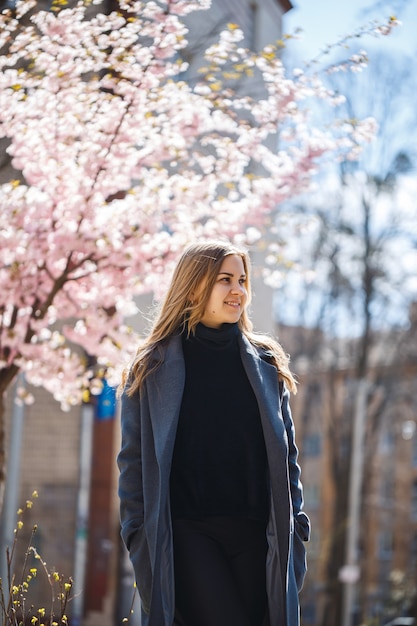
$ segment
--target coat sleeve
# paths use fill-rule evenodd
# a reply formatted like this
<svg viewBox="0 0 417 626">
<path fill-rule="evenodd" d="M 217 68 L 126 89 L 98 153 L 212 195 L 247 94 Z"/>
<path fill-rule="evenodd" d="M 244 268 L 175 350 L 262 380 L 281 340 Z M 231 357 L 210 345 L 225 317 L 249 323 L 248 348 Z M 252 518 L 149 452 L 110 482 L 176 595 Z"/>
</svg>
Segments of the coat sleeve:
<svg viewBox="0 0 417 626">
<path fill-rule="evenodd" d="M 121 532 L 124 543 L 129 551 L 132 537 L 137 530 L 142 527 L 144 519 L 142 472 L 141 433 L 140 399 L 138 394 L 131 398 L 124 390 L 121 400 L 121 431 L 122 435 L 121 448 L 117 458 L 117 462 L 119 469 L 119 488 Z"/>
<path fill-rule="evenodd" d="M 310 534 L 310 525 L 308 517 L 303 511 L 303 491 L 300 477 L 301 473 L 300 467 L 298 463 L 298 450 L 295 441 L 295 431 L 289 401 L 289 390 L 284 386 L 282 397 L 282 413 L 288 440 L 288 445 L 289 455 L 288 459 L 289 471 L 290 489 L 294 519 L 297 525 L 297 530 L 304 541 L 308 541 Z"/>
<path fill-rule="evenodd" d="M 144 613 L 150 613 L 152 589 L 152 571 L 149 550 L 144 521 L 143 473 L 142 458 L 141 402 L 139 393 L 130 398 L 125 391 L 121 399 L 121 421 L 122 437 L 121 448 L 117 458 L 119 470 L 119 487 L 121 535 L 128 551 L 134 570 L 136 583 L 141 600 Z"/>
<path fill-rule="evenodd" d="M 294 520 L 294 530 L 292 552 L 292 557 L 295 577 L 298 590 L 301 590 L 307 569 L 306 564 L 306 553 L 304 542 L 309 541 L 310 535 L 310 522 L 308 517 L 303 510 L 303 495 L 302 484 L 300 478 L 301 471 L 298 462 L 298 450 L 295 441 L 295 431 L 289 403 L 289 392 L 284 385 L 282 397 L 282 413 L 288 440 L 288 458 L 290 495 L 291 497 Z"/>
</svg>

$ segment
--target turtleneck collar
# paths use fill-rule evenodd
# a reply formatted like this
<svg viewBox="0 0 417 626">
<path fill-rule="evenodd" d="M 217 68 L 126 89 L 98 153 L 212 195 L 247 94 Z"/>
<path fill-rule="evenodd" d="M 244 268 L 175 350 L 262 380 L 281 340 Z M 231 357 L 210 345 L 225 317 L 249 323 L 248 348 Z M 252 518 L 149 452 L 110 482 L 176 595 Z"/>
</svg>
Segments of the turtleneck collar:
<svg viewBox="0 0 417 626">
<path fill-rule="evenodd" d="M 232 344 L 235 340 L 239 332 L 238 323 L 225 323 L 219 328 L 214 328 L 208 327 L 201 323 L 198 323 L 195 330 L 194 338 L 198 341 L 210 347 L 217 348 L 224 348 Z"/>
</svg>

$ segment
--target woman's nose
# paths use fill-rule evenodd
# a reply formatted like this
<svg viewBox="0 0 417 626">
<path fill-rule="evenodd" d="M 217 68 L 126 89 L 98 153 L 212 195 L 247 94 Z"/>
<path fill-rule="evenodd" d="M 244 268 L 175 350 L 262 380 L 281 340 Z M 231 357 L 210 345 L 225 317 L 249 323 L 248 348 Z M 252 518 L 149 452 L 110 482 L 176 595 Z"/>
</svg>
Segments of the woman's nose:
<svg viewBox="0 0 417 626">
<path fill-rule="evenodd" d="M 242 293 L 244 292 L 244 287 L 242 284 L 238 283 L 233 285 L 232 286 L 232 292 L 241 294 Z"/>
</svg>

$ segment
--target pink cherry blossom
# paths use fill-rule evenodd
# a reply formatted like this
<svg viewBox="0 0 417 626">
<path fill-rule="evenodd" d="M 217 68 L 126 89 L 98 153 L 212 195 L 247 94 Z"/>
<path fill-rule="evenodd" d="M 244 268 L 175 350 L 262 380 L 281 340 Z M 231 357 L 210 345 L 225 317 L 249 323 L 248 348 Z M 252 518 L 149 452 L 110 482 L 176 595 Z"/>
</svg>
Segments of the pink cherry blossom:
<svg viewBox="0 0 417 626">
<path fill-rule="evenodd" d="M 28 0 L 17 1 L 16 18 L 6 11 L 0 17 L 0 45 L 8 49 L 0 60 L 0 136 L 10 139 L 8 152 L 21 180 L 0 185 L 0 393 L 4 393 L 19 368 L 30 383 L 44 386 L 66 409 L 79 402 L 95 373 L 86 370 L 85 354 L 93 356 L 115 382 L 120 367 L 134 352 L 138 340 L 130 324 L 137 312 L 136 297 L 149 290 L 162 294 L 176 258 L 188 242 L 209 237 L 225 237 L 250 244 L 256 241 L 268 215 L 284 200 L 308 187 L 321 157 L 353 156 L 374 130 L 372 121 L 338 124 L 333 128 L 315 126 L 311 119 L 307 102 L 318 98 L 336 107 L 341 98 L 324 87 L 318 78 L 300 72 L 288 77 L 273 45 L 256 55 L 239 46 L 244 34 L 235 26 L 225 30 L 207 52 L 207 68 L 194 88 L 180 79 L 186 65 L 178 56 L 186 44 L 186 28 L 179 18 L 192 10 L 208 8 L 208 0 L 168 0 L 164 2 L 121 2 L 122 13 L 87 15 L 84 3 L 52 13 L 39 10 L 25 27 L 19 22 L 29 5 Z M 225 76 L 231 63 L 239 66 L 242 77 L 254 72 L 261 88 L 257 99 L 225 87 Z"/>
</svg>

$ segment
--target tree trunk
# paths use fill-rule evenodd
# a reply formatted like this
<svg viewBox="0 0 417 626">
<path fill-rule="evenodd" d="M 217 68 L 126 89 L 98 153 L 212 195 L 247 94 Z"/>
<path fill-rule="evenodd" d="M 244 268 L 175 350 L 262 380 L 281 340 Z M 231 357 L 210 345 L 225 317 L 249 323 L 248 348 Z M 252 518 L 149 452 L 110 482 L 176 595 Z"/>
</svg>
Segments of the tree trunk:
<svg viewBox="0 0 417 626">
<path fill-rule="evenodd" d="M 0 395 L 0 517 L 3 507 L 4 494 L 5 484 L 5 466 L 6 462 L 5 455 L 5 393 Z"/>
<path fill-rule="evenodd" d="M 323 617 L 322 626 L 333 626 L 341 624 L 343 604 L 343 585 L 339 578 L 339 570 L 345 564 L 347 508 L 348 478 L 349 472 L 340 472 L 335 487 L 335 498 L 333 503 L 334 521 L 332 527 L 332 535 L 330 539 L 330 548 L 328 554 L 328 559 L 326 575 L 326 597 Z"/>
<path fill-rule="evenodd" d="M 329 399 L 329 411 L 330 419 L 327 425 L 326 434 L 329 444 L 328 474 L 332 484 L 333 497 L 332 502 L 332 520 L 329 541 L 329 548 L 327 552 L 325 574 L 325 598 L 321 626 L 335 626 L 341 624 L 343 603 L 343 585 L 339 578 L 339 570 L 345 563 L 346 541 L 346 527 L 347 523 L 349 467 L 350 456 L 342 452 L 345 446 L 343 438 L 350 433 L 345 433 L 343 428 L 346 423 L 346 407 L 337 403 L 337 383 L 334 372 L 330 371 L 328 381 L 330 394 Z"/>
</svg>

